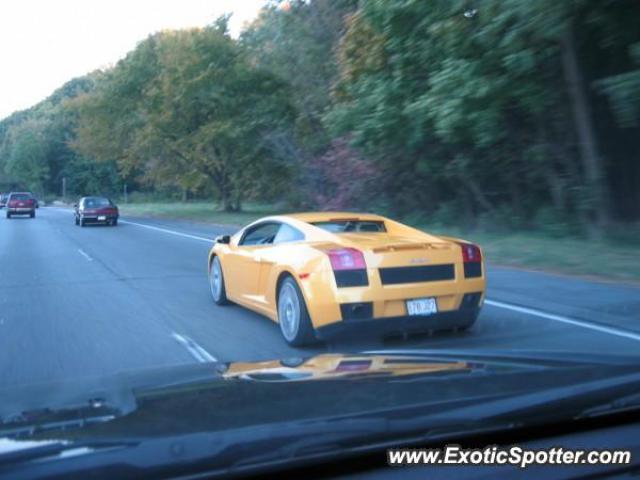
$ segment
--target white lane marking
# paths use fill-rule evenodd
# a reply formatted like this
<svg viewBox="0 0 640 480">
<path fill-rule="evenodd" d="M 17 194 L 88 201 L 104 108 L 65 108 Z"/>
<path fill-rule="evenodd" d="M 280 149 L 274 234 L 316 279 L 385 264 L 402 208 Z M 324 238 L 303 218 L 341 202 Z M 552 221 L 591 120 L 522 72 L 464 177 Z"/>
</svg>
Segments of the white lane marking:
<svg viewBox="0 0 640 480">
<path fill-rule="evenodd" d="M 213 239 L 184 233 L 168 229 L 158 227 L 140 223 L 124 220 L 120 220 L 120 223 L 124 223 L 162 232 L 178 236 L 192 239 L 202 241 L 209 243 L 213 243 Z"/>
<path fill-rule="evenodd" d="M 177 333 L 173 332 L 172 334 L 173 338 L 183 345 L 196 360 L 202 363 L 213 362 L 219 361 L 212 355 L 199 345 L 193 340 L 186 336 L 181 335 Z"/>
<path fill-rule="evenodd" d="M 119 222 L 120 223 L 128 224 L 161 232 L 170 234 L 182 237 L 206 242 L 210 244 L 213 243 L 213 239 L 185 233 L 173 230 L 150 225 L 121 219 L 120 217 Z M 59 207 L 47 207 L 53 210 L 60 211 L 66 211 L 73 212 L 73 210 Z"/>
<path fill-rule="evenodd" d="M 530 315 L 536 316 L 550 320 L 556 321 L 600 332 L 633 340 L 640 341 L 640 334 L 631 332 L 616 328 L 593 323 L 587 321 L 579 320 L 563 316 L 544 312 L 534 309 L 491 300 L 485 300 L 485 304 Z"/>
<path fill-rule="evenodd" d="M 78 252 L 83 256 L 84 256 L 87 261 L 91 261 L 93 260 L 91 256 L 90 256 L 84 251 L 80 248 L 78 248 Z"/>
</svg>

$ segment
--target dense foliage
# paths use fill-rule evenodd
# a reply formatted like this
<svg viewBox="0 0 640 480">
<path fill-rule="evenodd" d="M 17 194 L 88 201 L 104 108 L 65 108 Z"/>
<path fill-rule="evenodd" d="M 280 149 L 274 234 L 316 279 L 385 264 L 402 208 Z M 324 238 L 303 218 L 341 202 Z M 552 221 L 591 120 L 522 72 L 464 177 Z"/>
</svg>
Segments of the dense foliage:
<svg viewBox="0 0 640 480">
<path fill-rule="evenodd" d="M 125 183 L 138 190 L 179 192 L 217 199 L 227 210 L 240 209 L 244 200 L 285 200 L 296 207 L 381 209 L 446 222 L 463 220 L 467 225 L 519 228 L 538 226 L 598 234 L 611 222 L 640 220 L 640 31 L 637 27 L 640 5 L 633 0 L 366 0 L 293 0 L 269 3 L 238 40 L 228 36 L 225 17 L 208 28 L 158 33 L 143 41 L 113 68 L 74 80 L 39 105 L 0 121 L 0 165 L 7 183 L 18 183 L 40 192 L 60 194 L 62 176 L 71 192 L 119 191 Z"/>
</svg>

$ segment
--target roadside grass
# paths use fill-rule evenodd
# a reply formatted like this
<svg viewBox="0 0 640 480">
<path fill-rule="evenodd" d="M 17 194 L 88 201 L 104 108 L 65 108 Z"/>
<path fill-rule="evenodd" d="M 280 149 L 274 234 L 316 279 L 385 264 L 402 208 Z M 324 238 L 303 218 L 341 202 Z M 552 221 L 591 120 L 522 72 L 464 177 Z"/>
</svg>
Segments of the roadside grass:
<svg viewBox="0 0 640 480">
<path fill-rule="evenodd" d="M 438 234 L 455 236 L 482 245 L 485 256 L 492 264 L 524 268 L 613 280 L 640 282 L 640 240 L 636 243 L 618 242 L 611 240 L 594 241 L 575 237 L 561 237 L 557 238 L 531 232 L 519 232 L 495 234 L 479 231 L 463 232 L 458 229 L 442 227 L 433 228 L 426 227 L 422 229 Z"/>
<path fill-rule="evenodd" d="M 275 206 L 266 204 L 244 204 L 242 212 L 226 212 L 222 210 L 213 202 L 189 202 L 185 203 L 177 202 L 168 203 L 162 202 L 150 202 L 148 203 L 139 203 L 119 204 L 119 209 L 123 215 L 159 218 L 180 219 L 214 224 L 242 226 L 259 218 L 285 212 Z"/>
<path fill-rule="evenodd" d="M 439 225 L 414 225 L 431 233 L 459 237 L 482 245 L 486 257 L 492 264 L 509 266 L 621 281 L 640 282 L 640 225 L 636 236 L 633 227 L 623 236 L 596 241 L 575 237 L 555 237 L 534 232 L 490 233 L 483 231 L 464 231 L 459 228 Z M 121 204 L 120 209 L 124 215 L 179 219 L 223 225 L 244 225 L 263 216 L 287 212 L 287 208 L 262 204 L 245 204 L 243 212 L 223 212 L 215 203 L 205 202 L 173 203 L 153 202 L 146 203 Z"/>
</svg>

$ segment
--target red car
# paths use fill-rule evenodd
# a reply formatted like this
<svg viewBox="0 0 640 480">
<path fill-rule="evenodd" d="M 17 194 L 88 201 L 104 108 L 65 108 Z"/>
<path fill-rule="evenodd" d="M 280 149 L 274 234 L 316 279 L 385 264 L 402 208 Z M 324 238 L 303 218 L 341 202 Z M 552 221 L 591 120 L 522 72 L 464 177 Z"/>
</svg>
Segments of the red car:
<svg viewBox="0 0 640 480">
<path fill-rule="evenodd" d="M 75 224 L 83 227 L 89 223 L 104 224 L 114 226 L 118 224 L 119 212 L 117 206 L 109 199 L 105 197 L 82 197 L 76 205 L 74 205 L 75 211 Z"/>
<path fill-rule="evenodd" d="M 28 215 L 33 219 L 35 216 L 35 211 L 37 207 L 37 201 L 30 192 L 13 192 L 9 194 L 6 206 L 6 217 L 10 218 L 14 215 Z"/>
</svg>

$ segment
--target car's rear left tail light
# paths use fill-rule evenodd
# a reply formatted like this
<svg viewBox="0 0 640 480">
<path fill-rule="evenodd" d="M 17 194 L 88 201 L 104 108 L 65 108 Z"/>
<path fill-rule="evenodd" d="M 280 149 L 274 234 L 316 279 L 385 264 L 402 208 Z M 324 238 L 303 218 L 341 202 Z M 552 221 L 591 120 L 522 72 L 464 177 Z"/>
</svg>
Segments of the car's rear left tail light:
<svg viewBox="0 0 640 480">
<path fill-rule="evenodd" d="M 471 243 L 459 243 L 462 250 L 463 261 L 465 278 L 476 278 L 482 276 L 482 254 L 479 246 Z"/>
<path fill-rule="evenodd" d="M 334 249 L 327 251 L 334 271 L 361 269 L 366 269 L 366 266 L 363 254 L 359 250 L 352 248 L 342 248 L 338 249 Z"/>
<path fill-rule="evenodd" d="M 364 286 L 368 285 L 368 279 L 365 260 L 362 252 L 354 248 L 340 248 L 338 249 L 332 249 L 327 251 L 334 273 L 336 284 L 339 288 L 345 287 Z"/>
</svg>

